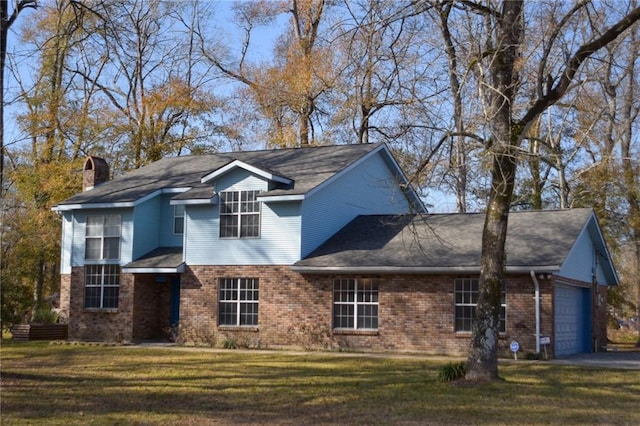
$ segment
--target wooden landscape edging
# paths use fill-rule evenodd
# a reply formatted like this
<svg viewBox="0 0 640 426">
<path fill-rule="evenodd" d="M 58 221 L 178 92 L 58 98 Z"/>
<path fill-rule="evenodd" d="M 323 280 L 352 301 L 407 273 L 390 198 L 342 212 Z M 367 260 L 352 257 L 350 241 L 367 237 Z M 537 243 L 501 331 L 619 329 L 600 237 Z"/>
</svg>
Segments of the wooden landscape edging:
<svg viewBox="0 0 640 426">
<path fill-rule="evenodd" d="M 34 340 L 66 340 L 68 337 L 68 324 L 19 324 L 12 327 L 12 339 L 17 340 L 23 340 L 27 341 Z"/>
</svg>

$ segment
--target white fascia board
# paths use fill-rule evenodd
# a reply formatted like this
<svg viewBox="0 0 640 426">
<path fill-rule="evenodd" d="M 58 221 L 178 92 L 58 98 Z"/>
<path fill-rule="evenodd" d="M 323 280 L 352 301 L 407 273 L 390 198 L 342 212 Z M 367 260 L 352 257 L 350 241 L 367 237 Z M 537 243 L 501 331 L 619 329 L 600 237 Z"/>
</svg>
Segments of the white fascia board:
<svg viewBox="0 0 640 426">
<path fill-rule="evenodd" d="M 191 188 L 165 188 L 154 191 L 134 201 L 106 203 L 93 203 L 69 204 L 54 206 L 50 209 L 53 211 L 65 211 L 89 209 L 125 208 L 129 208 L 134 207 L 150 199 L 162 194 L 183 193 Z"/>
<path fill-rule="evenodd" d="M 137 268 L 131 268 L 123 267 L 122 270 L 123 273 L 130 273 L 134 274 L 138 273 L 143 274 L 151 274 L 174 273 L 183 273 L 185 270 L 185 265 L 184 263 L 174 268 L 169 267 L 167 268 L 143 268 L 145 267 Z"/>
<path fill-rule="evenodd" d="M 271 181 L 279 182 L 285 184 L 291 184 L 292 182 L 290 179 L 277 175 L 271 173 L 246 163 L 239 160 L 235 160 L 230 163 L 201 178 L 201 183 L 206 183 L 236 168 L 241 168 Z"/>
<path fill-rule="evenodd" d="M 214 205 L 218 203 L 218 199 L 217 195 L 207 199 L 196 199 L 174 200 L 170 200 L 170 205 Z"/>
<path fill-rule="evenodd" d="M 118 202 L 114 203 L 97 203 L 75 204 L 70 204 L 60 205 L 52 207 L 52 211 L 69 211 L 73 210 L 94 209 L 119 208 L 130 208 L 135 206 L 137 202 Z"/>
<path fill-rule="evenodd" d="M 190 187 L 179 187 L 175 188 L 164 188 L 161 190 L 162 194 L 166 194 L 183 193 L 193 188 Z"/>
<path fill-rule="evenodd" d="M 296 194 L 292 195 L 284 195 L 268 196 L 270 195 L 262 196 L 258 195 L 257 200 L 267 203 L 272 202 L 298 201 L 302 201 L 306 198 L 305 194 Z"/>
<path fill-rule="evenodd" d="M 363 273 L 374 274 L 383 274 L 387 273 L 402 274 L 463 274 L 480 273 L 479 267 L 387 267 L 383 266 L 377 267 L 309 267 L 292 265 L 290 269 L 295 272 L 304 273 L 331 274 L 336 273 L 350 273 L 359 274 Z M 547 272 L 551 273 L 559 270 L 559 267 L 555 266 L 521 267 L 506 267 L 506 273 L 530 273 L 531 269 L 537 272 Z"/>
</svg>

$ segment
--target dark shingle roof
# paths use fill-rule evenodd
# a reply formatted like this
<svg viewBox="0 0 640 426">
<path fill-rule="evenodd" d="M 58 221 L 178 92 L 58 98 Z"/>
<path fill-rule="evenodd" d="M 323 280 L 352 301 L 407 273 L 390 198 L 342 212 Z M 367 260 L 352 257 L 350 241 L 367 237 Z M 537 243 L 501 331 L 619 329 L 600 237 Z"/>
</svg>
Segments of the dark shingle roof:
<svg viewBox="0 0 640 426">
<path fill-rule="evenodd" d="M 359 269 L 381 270 L 399 268 L 439 272 L 443 270 L 479 270 L 483 224 L 486 215 L 479 214 L 433 214 L 394 216 L 384 215 L 359 216 L 311 254 L 294 265 L 294 270 Z M 507 268 L 560 267 L 592 213 L 592 209 L 572 209 L 568 210 L 514 212 L 510 214 L 506 246 Z"/>
<path fill-rule="evenodd" d="M 183 264 L 183 251 L 182 247 L 160 247 L 144 255 L 143 257 L 124 266 L 124 270 L 140 270 L 173 269 L 178 270 Z"/>
<path fill-rule="evenodd" d="M 166 188 L 192 187 L 201 186 L 201 178 L 235 160 L 241 161 L 257 168 L 290 178 L 295 182 L 292 188 L 275 190 L 263 195 L 296 195 L 305 194 L 367 154 L 381 147 L 381 144 L 354 144 L 331 146 L 223 153 L 203 155 L 165 158 L 112 180 L 96 186 L 92 190 L 80 193 L 58 204 L 58 206 L 81 204 L 130 203 L 156 191 Z"/>
</svg>

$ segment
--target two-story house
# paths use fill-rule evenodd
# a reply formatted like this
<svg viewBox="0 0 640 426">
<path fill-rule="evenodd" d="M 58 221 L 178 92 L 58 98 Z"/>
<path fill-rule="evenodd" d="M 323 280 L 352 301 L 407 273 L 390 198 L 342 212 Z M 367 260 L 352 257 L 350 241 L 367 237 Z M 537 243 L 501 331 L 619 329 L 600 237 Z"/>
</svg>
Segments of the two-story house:
<svg viewBox="0 0 640 426">
<path fill-rule="evenodd" d="M 362 144 L 229 153 L 167 158 L 110 181 L 105 161 L 91 156 L 85 163 L 85 191 L 53 207 L 62 217 L 61 307 L 67 316 L 70 339 L 124 342 L 149 339 L 172 338 L 187 344 L 222 345 L 228 343 L 250 347 L 301 347 L 414 350 L 436 353 L 465 353 L 477 296 L 482 215 L 428 215 L 386 144 Z M 503 307 L 504 339 L 518 338 L 527 349 L 540 351 L 539 343 L 551 339 L 550 350 L 560 354 L 589 351 L 605 343 L 603 332 L 606 286 L 618 282 L 592 210 L 514 213 L 514 232 L 510 225 L 507 279 Z"/>
</svg>

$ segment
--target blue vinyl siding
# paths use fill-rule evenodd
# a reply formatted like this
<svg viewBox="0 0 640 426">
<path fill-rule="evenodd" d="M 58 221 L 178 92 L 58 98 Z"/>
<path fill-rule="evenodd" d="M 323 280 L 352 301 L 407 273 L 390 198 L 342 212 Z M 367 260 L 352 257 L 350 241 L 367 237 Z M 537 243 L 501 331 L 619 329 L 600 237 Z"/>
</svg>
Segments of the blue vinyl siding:
<svg viewBox="0 0 640 426">
<path fill-rule="evenodd" d="M 177 247 L 183 245 L 183 234 L 174 234 L 174 206 L 170 205 L 171 198 L 177 194 L 163 194 L 161 198 L 160 215 L 160 227 L 159 231 L 160 241 L 159 245 L 163 247 Z"/>
<path fill-rule="evenodd" d="M 121 225 L 120 258 L 119 264 L 124 265 L 132 261 L 133 222 L 133 218 L 132 209 L 97 209 L 95 210 L 83 210 L 75 211 L 73 215 L 72 229 L 73 239 L 71 250 L 71 266 L 84 266 L 85 248 L 85 226 L 87 216 L 93 216 L 117 214 L 121 215 Z"/>
<path fill-rule="evenodd" d="M 186 236 L 185 245 L 185 258 L 188 265 L 246 265 L 291 264 L 300 259 L 300 231 L 299 202 L 283 202 L 279 203 L 261 203 L 261 226 L 259 238 L 219 238 L 219 205 L 205 206 L 187 206 L 185 221 Z M 269 182 L 242 169 L 232 171 L 217 179 L 214 185 L 217 193 L 230 190 L 256 190 L 267 191 Z"/>
<path fill-rule="evenodd" d="M 212 264 L 213 254 L 211 250 L 212 239 L 217 238 L 218 232 L 218 222 L 217 218 L 218 214 L 218 205 L 191 205 L 186 207 L 185 216 L 185 230 L 186 236 L 184 250 L 185 261 L 189 265 L 207 265 Z"/>
<path fill-rule="evenodd" d="M 599 283 L 604 284 L 606 283 L 601 266 L 596 258 L 596 252 L 593 241 L 590 234 L 585 227 L 577 239 L 560 270 L 559 275 L 569 278 L 588 283 L 593 282 L 593 272 L 595 267 L 596 277 Z"/>
<path fill-rule="evenodd" d="M 134 209 L 134 215 L 133 220 L 134 226 L 133 233 L 133 239 L 134 243 L 133 250 L 133 259 L 137 259 L 155 249 L 159 247 L 161 199 L 162 197 L 158 196 L 150 199 L 138 205 Z"/>
<path fill-rule="evenodd" d="M 304 200 L 302 212 L 302 246 L 301 253 L 302 257 L 306 256 L 340 229 L 357 216 L 363 214 L 397 214 L 405 213 L 410 211 L 409 203 L 399 187 L 387 164 L 380 155 L 374 155 L 358 166 Z"/>
<path fill-rule="evenodd" d="M 219 213 L 218 206 L 191 206 L 187 208 L 186 220 L 187 238 L 185 251 L 186 261 L 188 265 L 250 265 L 291 264 L 300 259 L 299 253 L 300 241 L 299 202 L 261 204 L 261 238 L 233 239 L 219 239 Z"/>
<path fill-rule="evenodd" d="M 262 178 L 251 174 L 251 173 L 243 169 L 235 169 L 219 177 L 214 183 L 214 188 L 217 193 L 230 190 L 253 190 L 266 191 L 268 188 L 268 182 Z"/>
</svg>

